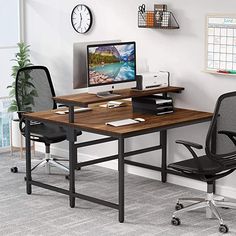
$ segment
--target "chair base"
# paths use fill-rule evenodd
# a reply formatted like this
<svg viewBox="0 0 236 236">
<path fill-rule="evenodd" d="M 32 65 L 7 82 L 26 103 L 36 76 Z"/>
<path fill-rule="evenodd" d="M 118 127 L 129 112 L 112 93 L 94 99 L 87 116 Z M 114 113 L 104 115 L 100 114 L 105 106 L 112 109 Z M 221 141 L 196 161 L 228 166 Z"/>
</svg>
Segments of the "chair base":
<svg viewBox="0 0 236 236">
<path fill-rule="evenodd" d="M 176 225 L 180 225 L 180 221 L 176 216 L 180 215 L 185 212 L 191 211 L 199 209 L 206 208 L 206 217 L 208 218 L 212 218 L 212 215 L 216 217 L 219 221 L 220 225 L 219 231 L 223 233 L 227 232 L 223 232 L 225 228 L 228 233 L 228 227 L 225 225 L 223 220 L 217 208 L 219 207 L 223 208 L 236 209 L 236 203 L 224 201 L 224 199 L 220 198 L 214 198 L 213 193 L 207 193 L 206 199 L 202 198 L 179 198 L 177 202 L 176 209 L 177 210 L 173 213 L 172 220 L 178 219 L 176 220 L 179 221 Z M 195 202 L 185 207 L 179 202 L 181 201 L 191 201 Z"/>
<path fill-rule="evenodd" d="M 47 173 L 50 174 L 50 167 L 53 166 L 57 167 L 58 168 L 67 172 L 69 172 L 69 168 L 58 162 L 58 160 L 63 161 L 64 161 L 62 158 L 62 160 L 50 157 L 50 156 L 51 155 L 46 153 L 45 155 L 46 157 L 44 159 L 31 169 L 31 171 L 35 170 L 37 168 L 46 166 Z"/>
</svg>

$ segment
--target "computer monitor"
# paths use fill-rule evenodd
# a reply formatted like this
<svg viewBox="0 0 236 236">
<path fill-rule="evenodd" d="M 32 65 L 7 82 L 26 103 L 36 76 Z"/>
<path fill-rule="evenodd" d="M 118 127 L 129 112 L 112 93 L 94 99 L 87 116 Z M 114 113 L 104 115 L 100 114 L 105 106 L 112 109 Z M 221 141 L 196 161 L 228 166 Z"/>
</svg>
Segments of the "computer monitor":
<svg viewBox="0 0 236 236">
<path fill-rule="evenodd" d="M 113 90 L 136 87 L 136 49 L 135 42 L 122 42 L 120 43 L 113 43 L 105 44 L 89 45 L 87 46 L 88 70 L 88 93 L 95 93 L 99 96 L 118 96 L 113 94 Z"/>
<path fill-rule="evenodd" d="M 118 39 L 118 40 L 95 41 L 89 42 L 77 42 L 73 44 L 73 87 L 74 89 L 87 88 L 87 46 L 89 45 L 100 44 L 117 43 L 122 41 Z"/>
</svg>

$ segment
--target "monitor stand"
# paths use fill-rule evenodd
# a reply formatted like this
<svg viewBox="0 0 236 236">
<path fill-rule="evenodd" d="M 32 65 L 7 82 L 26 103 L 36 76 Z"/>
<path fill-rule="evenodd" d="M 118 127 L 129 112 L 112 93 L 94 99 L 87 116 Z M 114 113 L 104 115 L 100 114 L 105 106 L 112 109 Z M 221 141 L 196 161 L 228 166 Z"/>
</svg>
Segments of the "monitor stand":
<svg viewBox="0 0 236 236">
<path fill-rule="evenodd" d="M 107 91 L 105 92 L 99 92 L 95 95 L 98 97 L 105 98 L 110 98 L 122 96 L 118 94 L 114 94 L 113 91 Z"/>
</svg>

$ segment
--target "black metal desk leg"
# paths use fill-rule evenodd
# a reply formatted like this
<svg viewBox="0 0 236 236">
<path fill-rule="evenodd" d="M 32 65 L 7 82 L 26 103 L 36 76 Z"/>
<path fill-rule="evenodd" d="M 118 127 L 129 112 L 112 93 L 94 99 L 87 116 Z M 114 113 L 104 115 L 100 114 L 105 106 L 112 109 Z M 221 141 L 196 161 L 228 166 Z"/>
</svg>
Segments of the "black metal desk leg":
<svg viewBox="0 0 236 236">
<path fill-rule="evenodd" d="M 70 123 L 74 123 L 74 106 L 70 105 L 69 108 L 69 121 Z"/>
<path fill-rule="evenodd" d="M 27 194 L 31 194 L 32 192 L 32 186 L 30 182 L 32 180 L 31 173 L 31 151 L 30 134 L 30 121 L 26 119 L 25 124 L 25 132 L 26 156 L 26 188 Z"/>
<path fill-rule="evenodd" d="M 69 196 L 70 202 L 70 207 L 73 208 L 75 207 L 75 195 L 74 197 L 75 189 L 75 165 L 77 157 L 77 150 L 75 146 L 74 147 L 74 143 L 76 139 L 75 131 L 73 128 L 69 128 L 68 138 L 69 142 L 69 192 L 70 192 Z"/>
<path fill-rule="evenodd" d="M 162 156 L 161 173 L 161 179 L 163 183 L 165 183 L 167 179 L 167 171 L 166 173 L 167 167 L 167 131 L 165 130 L 161 131 L 160 132 L 160 143 L 162 152 Z"/>
<path fill-rule="evenodd" d="M 168 94 L 167 93 L 163 93 L 163 97 L 166 98 L 167 98 Z"/>
<path fill-rule="evenodd" d="M 124 222 L 124 138 L 119 138 L 118 143 L 118 164 L 119 182 L 119 222 L 122 223 Z"/>
</svg>

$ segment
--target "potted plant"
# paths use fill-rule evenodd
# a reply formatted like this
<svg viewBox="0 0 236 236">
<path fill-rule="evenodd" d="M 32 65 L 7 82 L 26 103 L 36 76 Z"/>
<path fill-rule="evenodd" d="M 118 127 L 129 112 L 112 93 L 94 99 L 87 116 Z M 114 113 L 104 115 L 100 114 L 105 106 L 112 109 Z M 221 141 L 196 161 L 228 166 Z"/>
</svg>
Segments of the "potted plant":
<svg viewBox="0 0 236 236">
<path fill-rule="evenodd" d="M 29 48 L 30 46 L 23 42 L 21 42 L 17 44 L 19 51 L 15 54 L 15 58 L 11 60 L 16 62 L 16 64 L 12 66 L 12 72 L 11 76 L 13 77 L 13 83 L 6 88 L 10 89 L 9 95 L 12 100 L 8 109 L 8 112 L 13 112 L 13 117 L 11 128 L 11 147 L 22 147 L 23 146 L 22 141 L 23 140 L 19 129 L 19 120 L 14 118 L 15 117 L 14 112 L 18 111 L 15 94 L 16 84 L 16 78 L 18 70 L 25 67 L 33 65 L 32 64 L 30 60 L 30 52 Z M 24 93 L 27 89 L 32 88 L 32 93 L 30 96 L 22 96 L 22 104 L 25 105 L 29 105 L 33 103 L 33 97 L 38 95 L 37 94 L 36 92 L 33 88 L 34 87 L 32 83 L 30 83 L 30 76 L 26 76 L 19 84 L 18 92 Z"/>
<path fill-rule="evenodd" d="M 31 47 L 23 42 L 17 44 L 19 51 L 15 54 L 15 58 L 11 60 L 16 62 L 16 64 L 12 66 L 12 72 L 11 76 L 14 78 L 13 83 L 6 88 L 10 89 L 9 95 L 12 100 L 10 105 L 8 109 L 8 112 L 15 112 L 18 110 L 15 96 L 16 78 L 18 70 L 25 67 L 33 65 L 32 64 L 30 61 L 30 56 L 29 51 L 30 53 L 29 47 Z M 25 80 L 27 81 L 22 80 L 22 82 L 20 88 L 22 91 L 26 89 L 26 87 L 32 86 L 32 84 L 28 83 L 30 79 L 30 77 Z"/>
</svg>

